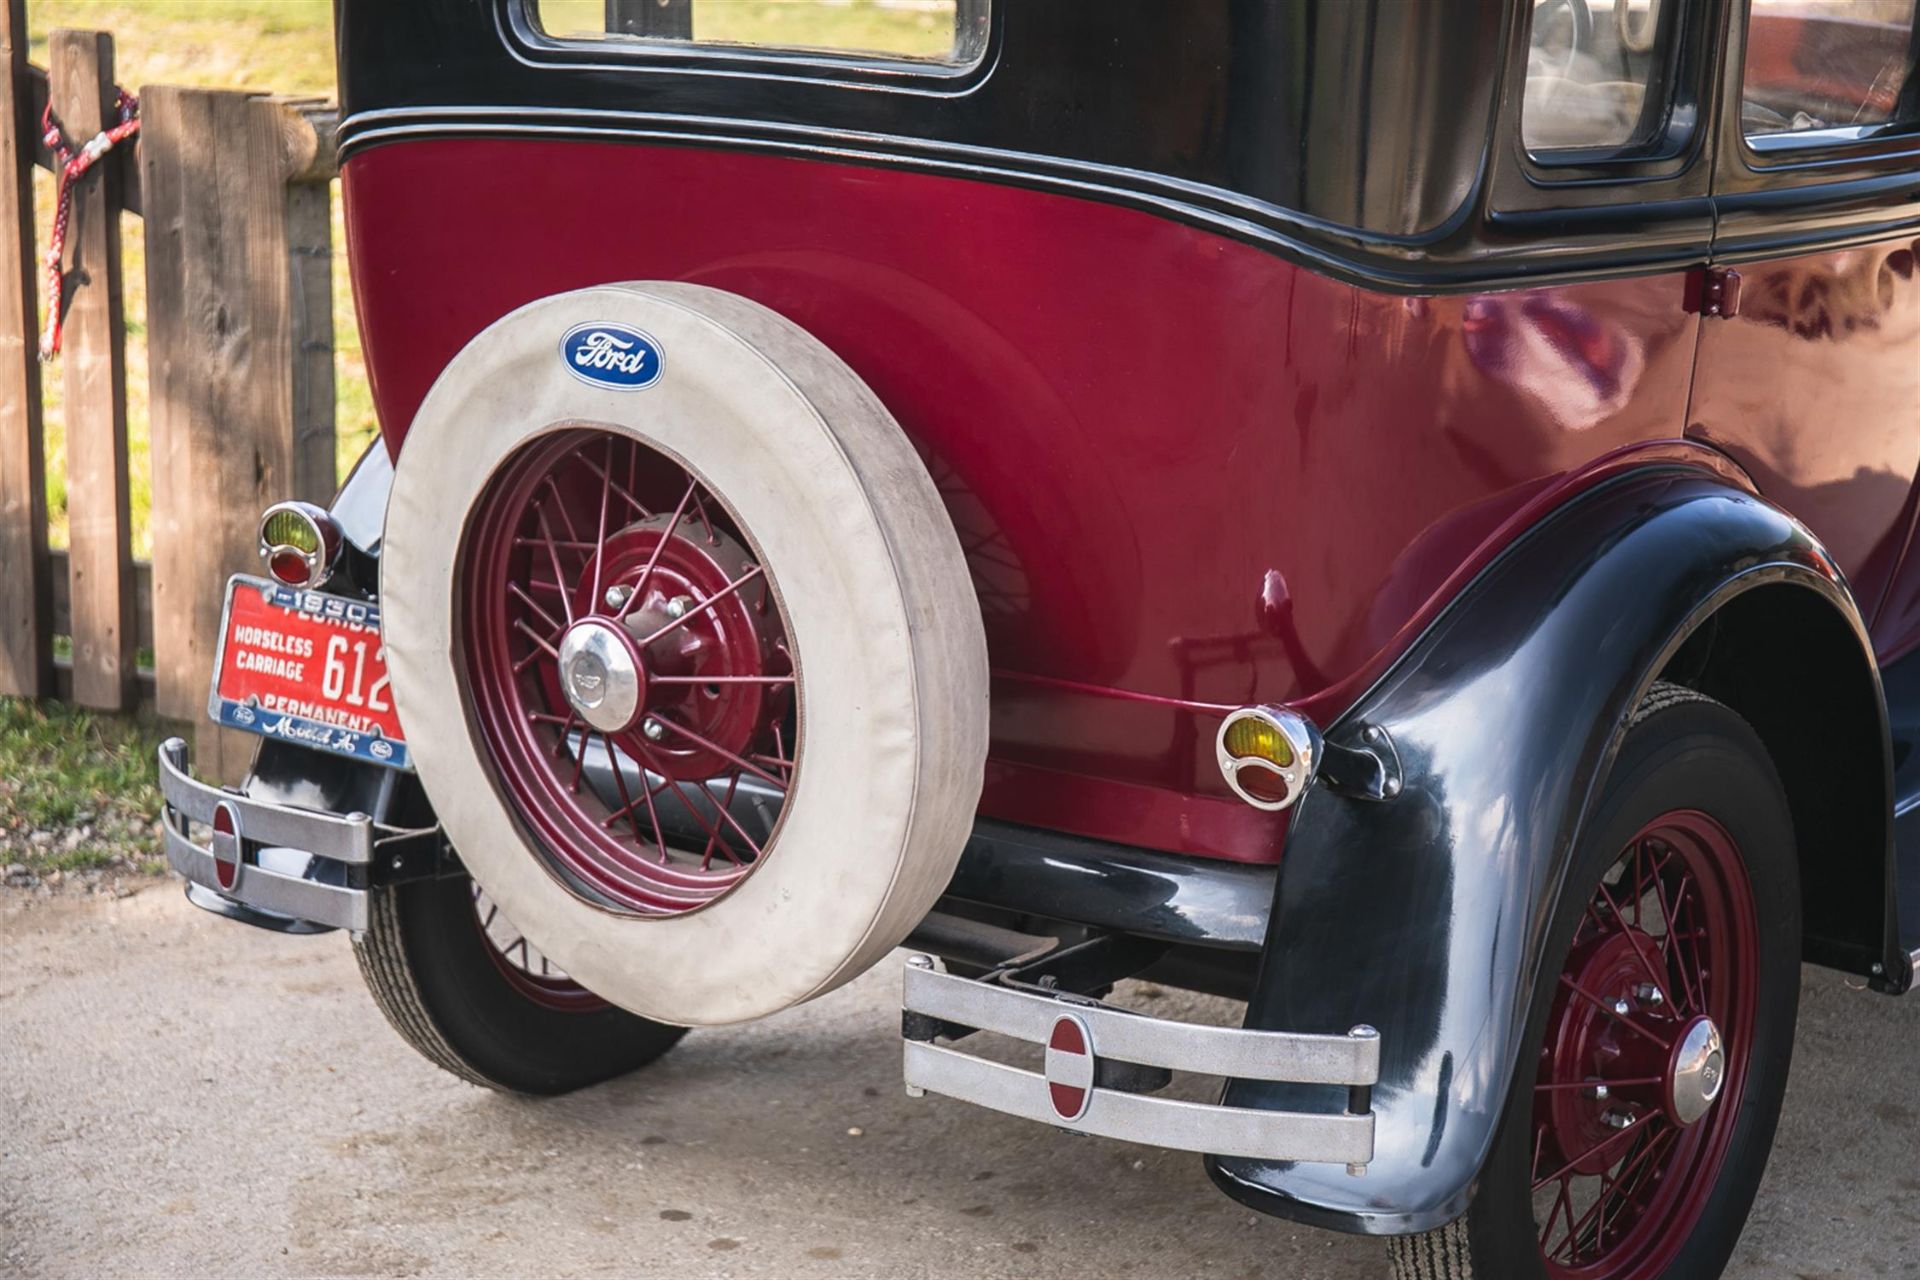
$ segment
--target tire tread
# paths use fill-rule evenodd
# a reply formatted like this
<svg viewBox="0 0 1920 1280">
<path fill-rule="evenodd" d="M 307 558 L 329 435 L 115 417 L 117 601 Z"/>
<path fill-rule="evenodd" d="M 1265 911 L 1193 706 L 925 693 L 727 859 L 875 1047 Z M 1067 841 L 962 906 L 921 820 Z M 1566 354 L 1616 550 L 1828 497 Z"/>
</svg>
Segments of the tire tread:
<svg viewBox="0 0 1920 1280">
<path fill-rule="evenodd" d="M 369 992 L 393 1029 L 415 1050 L 442 1069 L 477 1086 L 512 1093 L 509 1087 L 491 1078 L 458 1053 L 434 1021 L 413 978 L 406 952 L 395 890 L 377 887 L 369 893 L 369 926 L 364 935 L 354 941 L 353 950 Z"/>
</svg>

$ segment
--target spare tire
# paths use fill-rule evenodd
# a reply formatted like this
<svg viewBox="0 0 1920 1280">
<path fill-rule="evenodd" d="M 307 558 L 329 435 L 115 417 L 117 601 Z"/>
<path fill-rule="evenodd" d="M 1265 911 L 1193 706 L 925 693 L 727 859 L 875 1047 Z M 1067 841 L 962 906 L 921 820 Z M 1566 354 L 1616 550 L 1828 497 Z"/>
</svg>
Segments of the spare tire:
<svg viewBox="0 0 1920 1280">
<path fill-rule="evenodd" d="M 699 286 L 650 283 L 597 287 L 538 300 L 476 336 L 442 372 L 411 426 L 395 470 L 381 556 L 384 639 L 396 707 L 426 791 L 473 876 L 537 946 L 590 991 L 641 1016 L 683 1025 L 726 1024 L 770 1014 L 848 982 L 898 944 L 941 894 L 973 825 L 987 748 L 987 660 L 980 613 L 958 540 L 934 486 L 904 432 L 857 375 L 802 328 L 744 298 Z"/>
</svg>

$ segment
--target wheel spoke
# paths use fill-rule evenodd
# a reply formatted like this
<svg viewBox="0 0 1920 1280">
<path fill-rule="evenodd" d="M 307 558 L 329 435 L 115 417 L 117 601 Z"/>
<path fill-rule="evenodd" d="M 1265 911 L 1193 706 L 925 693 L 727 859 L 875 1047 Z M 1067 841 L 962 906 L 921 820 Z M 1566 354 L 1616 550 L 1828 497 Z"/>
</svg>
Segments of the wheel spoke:
<svg viewBox="0 0 1920 1280">
<path fill-rule="evenodd" d="M 682 724 L 663 715 L 655 716 L 656 721 L 668 729 L 685 737 L 704 749 L 718 755 L 739 767 L 774 786 L 784 787 L 785 783 L 778 778 Z"/>
<path fill-rule="evenodd" d="M 641 519 L 650 519 L 654 513 L 611 477 L 610 468 L 604 472 L 589 459 L 582 458 L 584 464 L 603 479 L 613 491 L 631 506 L 639 515 Z"/>
<path fill-rule="evenodd" d="M 556 582 L 563 583 L 567 577 L 561 570 L 557 549 L 546 516 L 545 509 L 541 508 L 538 512 L 538 521 L 545 541 Z M 563 590 L 561 598 L 567 621 L 570 625 L 574 620 L 571 597 Z"/>
<path fill-rule="evenodd" d="M 779 676 L 653 676 L 649 683 L 656 685 L 736 685 L 747 684 L 767 686 L 787 686 L 795 684 L 797 678 L 791 675 Z"/>
<path fill-rule="evenodd" d="M 1604 1251 L 1608 1210 L 1614 1209 L 1616 1218 L 1622 1196 L 1622 1188 L 1630 1177 L 1639 1178 L 1648 1166 L 1648 1158 L 1676 1131 L 1664 1128 L 1646 1137 L 1644 1142 L 1626 1156 L 1609 1181 L 1605 1172 L 1599 1174 L 1601 1189 L 1594 1202 L 1581 1216 L 1572 1233 L 1577 1240 L 1592 1224 L 1596 1249 Z"/>
<path fill-rule="evenodd" d="M 718 533 L 711 516 L 696 492 L 693 499 L 700 522 L 707 532 L 707 538 L 710 545 L 718 545 Z"/>
<path fill-rule="evenodd" d="M 587 753 L 595 733 L 590 730 L 584 730 L 577 751 L 573 773 L 570 784 L 570 789 L 574 794 L 578 792 Z M 611 754 L 611 746 L 609 742 L 609 754 Z"/>
<path fill-rule="evenodd" d="M 1662 887 L 1662 911 L 1666 921 L 1666 931 L 1662 939 L 1663 952 L 1671 971 L 1678 976 L 1680 991 L 1675 994 L 1683 995 L 1686 1015 L 1693 1016 L 1704 1011 L 1689 969 L 1680 952 L 1679 913 L 1691 886 L 1683 880 L 1673 902 L 1668 904 Z"/>
<path fill-rule="evenodd" d="M 643 568 L 631 594 L 616 615 L 616 619 L 624 619 L 629 611 L 644 597 L 645 590 L 662 554 L 672 539 L 676 530 L 697 487 L 697 482 L 690 478 L 688 486 Z"/>
<path fill-rule="evenodd" d="M 639 647 L 644 651 L 654 643 L 675 629 L 684 625 L 700 614 L 709 610 L 720 601 L 736 593 L 739 589 L 762 575 L 763 567 L 756 565 L 740 577 L 686 611 L 681 616 L 670 621 L 639 642 Z"/>
<path fill-rule="evenodd" d="M 1666 1050 L 1671 1047 L 1670 1042 L 1635 1022 L 1629 1016 L 1618 1013 L 1610 1004 L 1579 987 L 1570 976 L 1563 974 L 1560 982 L 1571 991 L 1607 1016 L 1633 1032 Z"/>
<path fill-rule="evenodd" d="M 1636 917 L 1634 929 L 1621 928 L 1621 935 L 1627 939 L 1646 974 L 1656 987 L 1663 990 L 1671 984 L 1669 976 L 1661 972 L 1643 947 L 1639 936 L 1642 932 L 1639 916 L 1641 899 L 1636 899 Z M 1606 902 L 1616 918 L 1621 917 L 1619 907 L 1603 882 L 1599 887 L 1598 893 Z"/>
<path fill-rule="evenodd" d="M 560 493 L 554 478 L 550 475 L 545 482 L 545 487 L 551 496 L 554 507 L 567 533 L 569 545 L 580 546 L 579 535 L 572 524 L 565 500 Z"/>
<path fill-rule="evenodd" d="M 718 838 L 725 852 L 731 857 L 731 851 L 725 848 L 724 836 L 718 836 L 719 824 L 709 821 L 696 804 L 687 797 L 684 786 L 676 786 L 669 788 L 687 811 L 711 838 Z M 722 809 L 715 809 L 719 816 L 731 822 L 731 815 Z M 758 846 L 748 837 L 749 846 L 753 848 L 757 856 L 759 852 Z M 704 788 L 700 788 L 703 794 L 708 794 Z"/>
<path fill-rule="evenodd" d="M 709 867 L 717 845 L 732 859 L 738 864 L 738 860 L 733 858 L 730 850 L 726 850 L 717 830 L 710 838 L 703 852 L 701 866 L 704 871 Z M 736 772 L 730 779 L 725 798 L 720 805 L 722 812 L 729 812 L 738 786 L 740 774 Z"/>
<path fill-rule="evenodd" d="M 1618 1079 L 1598 1078 L 1576 1081 L 1541 1083 L 1534 1086 L 1536 1091 L 1549 1093 L 1592 1089 L 1597 1085 L 1604 1085 L 1611 1089 L 1660 1085 L 1664 1078 L 1657 1076 Z"/>
<path fill-rule="evenodd" d="M 515 619 L 514 626 L 534 641 L 536 645 L 548 655 L 557 661 L 559 656 L 557 650 L 549 639 L 545 638 L 535 631 L 522 619 Z"/>
<path fill-rule="evenodd" d="M 1537 1191 L 1548 1182 L 1571 1174 L 1581 1165 L 1588 1162 L 1629 1135 L 1634 1133 L 1654 1119 L 1655 1112 L 1644 1112 L 1630 1120 L 1627 1124 L 1580 1155 L 1567 1162 L 1561 1169 L 1534 1184 L 1533 1189 Z"/>
<path fill-rule="evenodd" d="M 601 599 L 602 576 L 604 568 L 608 510 L 610 504 L 612 483 L 611 471 L 613 439 L 609 435 L 606 445 L 605 460 L 606 470 L 601 473 L 602 484 L 593 568 L 592 588 L 589 598 L 596 606 Z"/>
<path fill-rule="evenodd" d="M 644 838 L 641 832 L 637 816 L 633 813 L 634 803 L 631 799 L 624 778 L 624 771 L 609 737 L 608 741 L 609 763 L 623 807 L 622 812 L 628 815 L 636 844 L 643 842 Z"/>
<path fill-rule="evenodd" d="M 541 606 L 517 583 L 508 583 L 508 590 L 531 609 L 556 633 L 563 631 L 566 624 L 555 619 Z"/>
</svg>

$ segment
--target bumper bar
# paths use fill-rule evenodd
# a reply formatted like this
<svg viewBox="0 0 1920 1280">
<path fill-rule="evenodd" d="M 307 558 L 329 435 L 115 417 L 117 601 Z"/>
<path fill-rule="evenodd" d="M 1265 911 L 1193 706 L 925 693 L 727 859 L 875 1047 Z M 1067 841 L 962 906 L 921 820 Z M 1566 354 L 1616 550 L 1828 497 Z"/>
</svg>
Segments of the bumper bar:
<svg viewBox="0 0 1920 1280">
<path fill-rule="evenodd" d="M 1056 997 L 939 972 L 928 957 L 915 956 L 905 971 L 903 1008 L 907 1012 L 904 1072 L 909 1094 L 932 1092 L 1066 1129 L 1167 1148 L 1250 1158 L 1344 1164 L 1357 1175 L 1373 1157 L 1374 1129 L 1370 1090 L 1379 1077 L 1380 1038 L 1371 1028 L 1357 1027 L 1345 1035 L 1300 1035 L 1162 1021 L 1096 1002 Z M 1141 1076 L 1110 1067 L 1110 1063 L 1307 1085 L 1344 1086 L 1328 1098 L 1346 1103 L 1320 1113 L 1256 1110 L 1149 1097 L 1105 1082 Z M 1044 1073 L 1008 1066 L 933 1041 L 935 1035 L 957 1037 L 984 1030 L 1046 1047 Z"/>
<path fill-rule="evenodd" d="M 367 928 L 369 875 L 377 862 L 398 858 L 397 866 L 412 864 L 421 838 L 437 838 L 437 829 L 405 830 L 384 826 L 365 814 L 341 815 L 252 799 L 240 791 L 213 786 L 192 777 L 186 742 L 176 737 L 162 742 L 158 754 L 165 851 L 170 865 L 195 887 L 197 901 L 210 893 L 245 910 L 230 913 L 274 929 L 293 922 L 359 931 Z M 210 835 L 208 844 L 195 843 L 190 823 L 209 829 L 223 807 L 235 827 L 232 853 L 223 868 Z"/>
</svg>

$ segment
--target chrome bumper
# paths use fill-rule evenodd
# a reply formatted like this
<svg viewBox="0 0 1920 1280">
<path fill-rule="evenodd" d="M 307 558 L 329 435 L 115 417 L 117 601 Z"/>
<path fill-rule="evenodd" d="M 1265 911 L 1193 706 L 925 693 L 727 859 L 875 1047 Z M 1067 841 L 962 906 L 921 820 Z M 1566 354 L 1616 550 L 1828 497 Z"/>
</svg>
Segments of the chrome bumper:
<svg viewBox="0 0 1920 1280">
<path fill-rule="evenodd" d="M 177 736 L 162 743 L 158 755 L 165 851 L 171 867 L 199 890 L 195 900 L 209 906 L 205 893 L 244 909 L 241 916 L 264 915 L 252 922 L 274 927 L 293 922 L 363 932 L 367 926 L 369 872 L 400 841 L 411 842 L 434 833 L 390 828 L 363 814 L 340 815 L 251 799 L 242 792 L 210 785 L 191 776 L 187 744 Z M 208 829 L 220 805 L 229 805 L 238 825 L 237 865 L 230 864 L 232 884 L 223 888 L 211 844 L 195 843 L 190 823 Z"/>
<path fill-rule="evenodd" d="M 908 1017 L 904 1072 L 909 1094 L 932 1092 L 1076 1132 L 1207 1154 L 1346 1165 L 1356 1175 L 1373 1159 L 1374 1127 L 1370 1090 L 1379 1078 L 1380 1042 L 1373 1028 L 1357 1027 L 1345 1035 L 1306 1035 L 1170 1022 L 1095 1002 L 1055 997 L 940 972 L 928 957 L 914 956 L 905 970 L 903 1008 Z M 1329 1099 L 1341 1104 L 1321 1113 L 1255 1110 L 1151 1097 L 1105 1083 L 1127 1077 L 1109 1063 L 1219 1076 L 1330 1087 Z M 1004 1065 L 934 1041 L 969 1030 L 995 1033 L 1046 1047 L 1044 1073 Z"/>
</svg>

